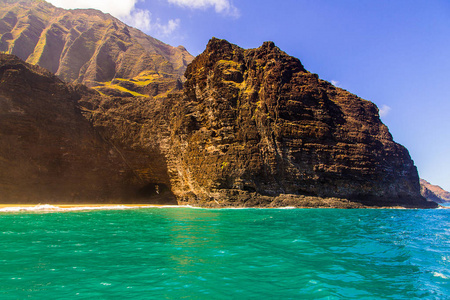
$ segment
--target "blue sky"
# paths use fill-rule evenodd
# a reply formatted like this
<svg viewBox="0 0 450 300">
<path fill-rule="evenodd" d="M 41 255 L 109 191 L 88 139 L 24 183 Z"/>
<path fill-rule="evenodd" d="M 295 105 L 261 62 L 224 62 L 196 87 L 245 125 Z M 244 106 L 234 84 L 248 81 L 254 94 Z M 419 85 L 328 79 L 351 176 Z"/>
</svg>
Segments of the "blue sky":
<svg viewBox="0 0 450 300">
<path fill-rule="evenodd" d="M 244 48 L 254 48 L 270 40 L 287 53 L 300 59 L 307 70 L 318 74 L 322 78 L 376 104 L 383 112 L 382 120 L 389 128 L 395 140 L 408 148 L 421 177 L 450 191 L 450 1 L 446 0 L 243 0 L 108 0 L 103 1 L 83 0 L 50 0 L 54 5 L 67 8 L 79 8 L 93 7 L 112 14 L 127 23 L 173 46 L 184 45 L 193 56 L 201 53 L 211 37 L 223 38 Z"/>
</svg>

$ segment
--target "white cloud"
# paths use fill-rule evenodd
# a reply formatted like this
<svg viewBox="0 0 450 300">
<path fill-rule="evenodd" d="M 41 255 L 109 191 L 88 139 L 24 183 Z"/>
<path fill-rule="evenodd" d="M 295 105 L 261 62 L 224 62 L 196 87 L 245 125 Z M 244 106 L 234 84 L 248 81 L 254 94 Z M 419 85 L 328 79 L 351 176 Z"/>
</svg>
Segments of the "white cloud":
<svg viewBox="0 0 450 300">
<path fill-rule="evenodd" d="M 114 16 L 120 18 L 128 16 L 135 10 L 135 5 L 139 0 L 83 0 L 46 0 L 59 8 L 60 7 L 67 9 L 84 8 L 92 8 L 100 10 L 105 13 L 109 13 Z"/>
<path fill-rule="evenodd" d="M 340 85 L 339 81 L 333 80 L 331 80 L 331 82 L 335 87 L 339 87 L 339 83 Z"/>
<path fill-rule="evenodd" d="M 147 31 L 151 30 L 152 25 L 151 24 L 151 13 L 147 10 L 138 9 L 134 9 L 128 14 L 119 18 L 127 24 L 133 27 L 141 29 L 145 31 Z"/>
<path fill-rule="evenodd" d="M 379 113 L 380 117 L 384 117 L 388 115 L 391 110 L 391 107 L 390 107 L 386 105 L 381 105 L 383 106 L 379 109 Z"/>
<path fill-rule="evenodd" d="M 172 20 L 171 18 L 166 25 L 162 25 L 158 21 L 157 26 L 162 36 L 167 36 L 169 35 L 178 28 L 180 24 L 180 20 L 178 19 Z"/>
<path fill-rule="evenodd" d="M 171 19 L 165 24 L 161 23 L 161 19 L 156 19 L 156 21 L 152 21 L 152 14 L 147 10 L 135 9 L 127 16 L 122 18 L 123 21 L 129 25 L 152 33 L 152 34 L 163 37 L 167 37 L 179 27 L 180 23 L 180 19 L 174 19 L 176 20 Z"/>
<path fill-rule="evenodd" d="M 232 4 L 231 0 L 166 0 L 170 3 L 183 7 L 194 9 L 206 9 L 210 7 L 214 7 L 215 11 L 218 13 L 229 15 L 236 17 L 239 17 L 239 10 Z"/>
<path fill-rule="evenodd" d="M 46 0 L 59 8 L 60 7 L 67 9 L 86 8 L 91 8 L 101 10 L 102 12 L 111 14 L 129 25 L 159 36 L 168 36 L 180 26 L 180 19 L 173 20 L 169 20 L 167 24 L 162 24 L 159 19 L 153 22 L 151 12 L 148 10 L 136 8 L 136 4 L 141 1 L 146 1 L 144 0 L 66 0 Z"/>
</svg>

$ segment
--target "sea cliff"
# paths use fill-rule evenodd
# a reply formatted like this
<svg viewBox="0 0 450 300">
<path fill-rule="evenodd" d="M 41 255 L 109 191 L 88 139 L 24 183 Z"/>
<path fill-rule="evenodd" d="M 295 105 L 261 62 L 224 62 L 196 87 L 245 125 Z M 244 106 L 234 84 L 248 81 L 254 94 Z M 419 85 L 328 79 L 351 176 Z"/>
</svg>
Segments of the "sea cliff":
<svg viewBox="0 0 450 300">
<path fill-rule="evenodd" d="M 183 203 L 195 205 L 230 206 L 349 206 L 405 206 L 410 207 L 435 206 L 434 202 L 427 202 L 420 195 L 419 179 L 416 168 L 406 148 L 394 142 L 387 128 L 380 120 L 378 110 L 374 104 L 320 79 L 317 75 L 307 72 L 299 60 L 286 54 L 271 42 L 266 42 L 259 48 L 245 50 L 224 40 L 213 38 L 202 53 L 188 67 L 183 91 L 169 99 L 170 114 L 165 114 L 171 135 L 163 142 L 168 145 L 166 153 L 173 191 Z"/>
<path fill-rule="evenodd" d="M 243 49 L 224 40 L 214 38 L 210 40 L 204 52 L 194 59 L 183 47 L 174 48 L 150 37 L 110 16 L 94 10 L 62 10 L 42 1 L 20 1 L 0 0 L 0 47 L 2 51 L 15 54 L 26 62 L 13 55 L 0 54 L 0 199 L 2 203 L 21 202 L 80 203 L 84 202 L 149 203 L 185 204 L 210 207 L 414 207 L 437 207 L 436 203 L 421 197 L 418 173 L 406 148 L 393 141 L 388 129 L 380 120 L 378 108 L 372 103 L 320 79 L 318 75 L 308 72 L 297 58 L 290 56 L 268 41 L 257 49 Z"/>
</svg>

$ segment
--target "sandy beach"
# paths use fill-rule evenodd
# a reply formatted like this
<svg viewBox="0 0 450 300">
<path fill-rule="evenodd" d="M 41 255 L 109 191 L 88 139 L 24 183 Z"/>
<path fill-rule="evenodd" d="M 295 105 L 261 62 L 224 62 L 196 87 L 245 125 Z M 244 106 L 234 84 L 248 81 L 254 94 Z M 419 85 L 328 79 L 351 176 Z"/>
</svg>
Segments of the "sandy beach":
<svg viewBox="0 0 450 300">
<path fill-rule="evenodd" d="M 0 204 L 0 212 L 28 212 L 39 211 L 43 212 L 72 211 L 99 210 L 118 210 L 129 209 L 146 208 L 167 207 L 167 205 L 147 204 Z"/>
<path fill-rule="evenodd" d="M 117 206 L 126 207 L 143 207 L 141 208 L 150 207 L 161 207 L 166 205 L 148 204 L 0 204 L 0 208 L 19 207 L 27 207 L 46 206 L 44 205 L 62 208 L 68 208 L 89 207 L 119 207 Z"/>
</svg>

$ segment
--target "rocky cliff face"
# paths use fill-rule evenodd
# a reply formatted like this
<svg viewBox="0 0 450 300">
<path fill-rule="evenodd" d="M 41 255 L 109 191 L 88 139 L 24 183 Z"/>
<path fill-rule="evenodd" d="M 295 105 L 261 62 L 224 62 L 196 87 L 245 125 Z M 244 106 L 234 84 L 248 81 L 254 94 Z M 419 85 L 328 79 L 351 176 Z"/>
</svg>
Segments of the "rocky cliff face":
<svg viewBox="0 0 450 300">
<path fill-rule="evenodd" d="M 0 54 L 0 203 L 69 203 L 152 202 L 177 203 L 171 193 L 144 178 L 140 177 L 129 161 L 131 156 L 121 152 L 115 145 L 103 139 L 87 119 L 83 116 L 77 101 L 84 95 L 91 95 L 92 102 L 99 94 L 82 87 L 74 88 L 68 86 L 54 75 L 41 68 L 27 64 L 12 55 Z"/>
<path fill-rule="evenodd" d="M 406 149 L 393 141 L 387 127 L 380 121 L 377 107 L 372 103 L 319 79 L 317 75 L 307 72 L 298 59 L 289 56 L 270 42 L 264 43 L 260 48 L 244 50 L 223 40 L 212 39 L 203 53 L 188 66 L 183 94 L 172 99 L 173 108 L 169 117 L 171 135 L 168 141 L 170 145 L 166 155 L 174 192 L 187 203 L 201 205 L 208 203 L 221 206 L 232 205 L 299 205 L 312 199 L 337 198 L 345 198 L 364 205 L 375 205 L 434 206 L 420 196 L 419 180 L 416 169 Z M 306 201 L 305 196 L 313 197 Z"/>
<path fill-rule="evenodd" d="M 450 202 L 450 193 L 446 191 L 439 186 L 430 184 L 429 182 L 423 179 L 420 179 L 421 191 L 421 195 L 427 199 L 427 200 L 436 202 L 437 203 L 446 203 Z"/>
<path fill-rule="evenodd" d="M 181 46 L 176 48 L 165 44 L 149 36 L 134 28 L 130 27 L 108 14 L 104 14 L 96 10 L 66 10 L 55 7 L 41 0 L 0 0 L 0 51 L 16 55 L 27 62 L 38 65 L 45 68 L 67 82 L 83 83 L 91 87 L 95 87 L 104 93 L 124 96 L 153 95 L 172 90 L 181 84 L 176 84 L 183 74 L 188 63 L 194 58 Z"/>
<path fill-rule="evenodd" d="M 375 105 L 319 79 L 317 75 L 307 72 L 298 59 L 289 56 L 269 41 L 256 49 L 244 50 L 223 40 L 212 39 L 204 52 L 188 66 L 183 90 L 177 93 L 127 97 L 107 96 L 81 85 L 70 87 L 41 69 L 22 63 L 10 56 L 2 56 L 0 91 L 0 135 L 0 198 L 33 201 L 33 195 L 40 194 L 45 199 L 78 201 L 82 199 L 122 201 L 162 201 L 203 206 L 275 207 L 279 206 L 334 207 L 398 206 L 411 207 L 436 207 L 436 203 L 427 201 L 420 195 L 419 180 L 416 169 L 406 149 L 393 141 L 388 129 L 381 122 Z"/>
</svg>

